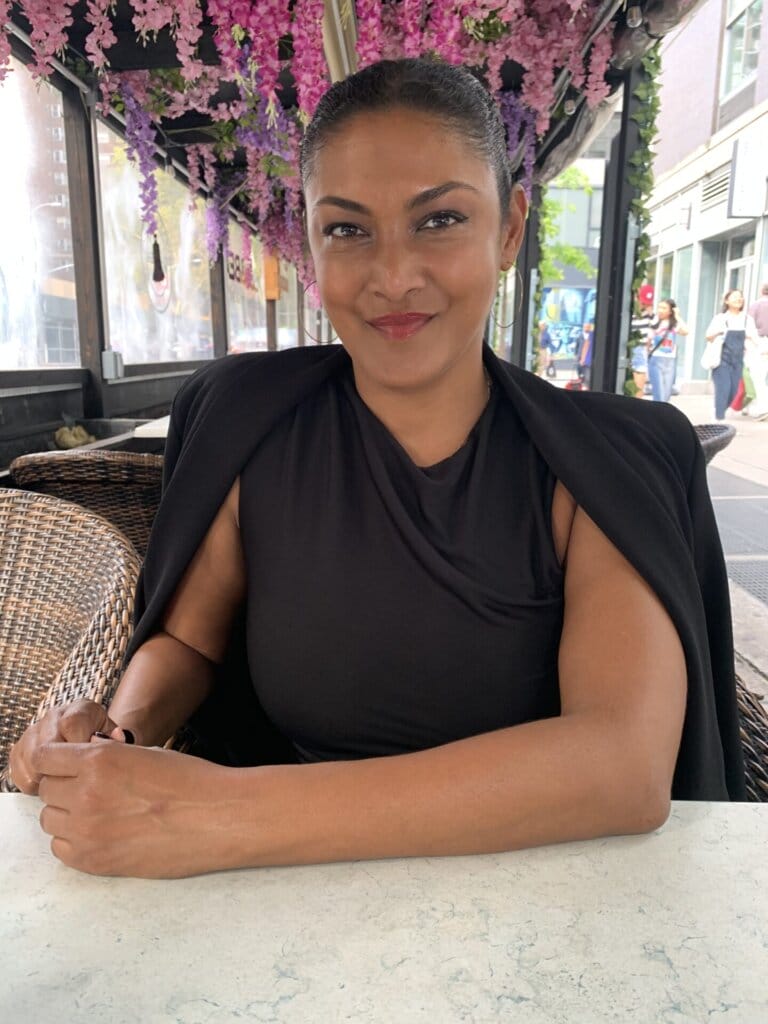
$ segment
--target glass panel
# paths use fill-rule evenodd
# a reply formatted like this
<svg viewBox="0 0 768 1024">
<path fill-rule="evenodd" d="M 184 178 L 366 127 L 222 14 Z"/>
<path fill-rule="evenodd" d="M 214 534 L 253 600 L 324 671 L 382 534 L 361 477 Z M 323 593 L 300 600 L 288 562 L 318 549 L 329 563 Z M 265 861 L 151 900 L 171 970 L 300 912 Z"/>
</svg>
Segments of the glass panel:
<svg viewBox="0 0 768 1024">
<path fill-rule="evenodd" d="M 660 288 L 659 292 L 655 297 L 656 303 L 665 298 L 672 297 L 672 287 L 674 258 L 672 254 L 662 258 L 661 265 Z"/>
<path fill-rule="evenodd" d="M 499 286 L 493 308 L 493 314 L 490 319 L 489 343 L 494 352 L 503 359 L 509 361 L 511 357 L 512 337 L 518 301 L 516 297 L 516 289 L 518 276 L 516 271 L 513 269 L 500 276 Z"/>
<path fill-rule="evenodd" d="M 724 92 L 728 94 L 735 90 L 742 81 L 742 68 L 744 56 L 744 39 L 746 24 L 746 14 L 742 14 L 727 30 L 727 50 L 725 72 Z"/>
<path fill-rule="evenodd" d="M 193 210 L 190 193 L 171 173 L 159 169 L 156 173 L 159 198 L 158 237 L 164 280 L 154 282 L 152 240 L 147 236 L 140 219 L 139 178 L 136 168 L 127 161 L 125 143 L 106 124 L 98 123 L 97 136 L 109 347 L 122 353 L 125 363 L 145 363 L 213 358 L 210 287 L 203 204 L 199 201 Z"/>
<path fill-rule="evenodd" d="M 677 252 L 677 267 L 675 293 L 674 298 L 678 306 L 679 314 L 683 320 L 688 321 L 689 317 L 689 311 L 688 307 L 690 299 L 691 283 L 691 273 L 693 254 L 693 246 L 688 246 Z"/>
<path fill-rule="evenodd" d="M 9 146 L 0 168 L 0 370 L 80 365 L 72 242 L 62 101 L 59 91 L 44 82 L 34 82 L 25 66 L 11 57 L 11 71 L 0 89 L 0 123 Z"/>
<path fill-rule="evenodd" d="M 229 352 L 236 353 L 267 350 L 266 309 L 260 241 L 255 237 L 250 235 L 250 247 L 247 240 L 249 236 L 236 221 L 229 221 L 229 242 L 230 252 L 225 265 L 225 277 L 228 347 Z"/>
<path fill-rule="evenodd" d="M 744 45 L 744 76 L 748 77 L 756 71 L 758 63 L 761 31 L 762 7 L 762 0 L 757 0 L 748 8 Z"/>
<path fill-rule="evenodd" d="M 307 291 L 305 289 L 303 300 L 304 334 L 304 345 L 311 345 L 328 343 L 331 337 L 331 328 L 323 308 L 318 308 L 315 303 L 310 302 Z"/>
<path fill-rule="evenodd" d="M 277 303 L 277 315 L 278 349 L 293 347 L 298 345 L 298 302 L 296 270 L 292 265 L 280 260 L 280 297 Z"/>
<path fill-rule="evenodd" d="M 588 228 L 590 217 L 590 196 L 588 192 L 576 189 L 564 189 L 550 188 L 550 195 L 553 201 L 559 204 L 560 210 L 558 217 L 558 242 L 579 247 L 586 247 L 588 243 Z"/>
<path fill-rule="evenodd" d="M 756 72 L 759 57 L 762 11 L 762 0 L 754 0 L 729 26 L 726 31 L 726 50 L 724 66 L 723 93 L 728 94 L 736 90 Z"/>
</svg>

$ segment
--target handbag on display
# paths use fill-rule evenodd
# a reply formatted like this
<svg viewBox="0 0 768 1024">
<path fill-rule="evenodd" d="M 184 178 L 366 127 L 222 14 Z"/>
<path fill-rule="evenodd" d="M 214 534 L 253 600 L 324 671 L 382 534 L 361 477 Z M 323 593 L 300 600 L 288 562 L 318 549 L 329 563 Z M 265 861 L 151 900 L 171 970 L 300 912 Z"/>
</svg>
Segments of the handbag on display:
<svg viewBox="0 0 768 1024">
<path fill-rule="evenodd" d="M 706 342 L 705 348 L 701 358 L 701 364 L 702 368 L 709 370 L 716 368 L 720 365 L 724 339 L 724 335 L 720 335 L 710 342 Z"/>
</svg>

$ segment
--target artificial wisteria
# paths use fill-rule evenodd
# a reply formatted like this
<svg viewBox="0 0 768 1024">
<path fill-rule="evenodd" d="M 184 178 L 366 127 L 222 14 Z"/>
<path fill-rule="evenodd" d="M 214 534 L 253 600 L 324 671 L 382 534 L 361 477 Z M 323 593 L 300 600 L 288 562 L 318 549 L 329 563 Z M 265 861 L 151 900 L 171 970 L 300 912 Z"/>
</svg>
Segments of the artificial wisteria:
<svg viewBox="0 0 768 1024">
<path fill-rule="evenodd" d="M 129 159 L 137 161 L 139 166 L 140 182 L 141 216 L 148 233 L 153 236 L 157 233 L 158 190 L 155 175 L 156 168 L 155 155 L 155 133 L 149 113 L 140 103 L 128 83 L 123 83 L 122 93 L 125 115 L 126 148 Z"/>
<path fill-rule="evenodd" d="M 117 0 L 85 0 L 84 17 L 90 28 L 84 48 L 102 98 L 102 111 L 116 105 L 125 115 L 128 152 L 140 169 L 142 219 L 150 237 L 157 228 L 156 142 L 167 143 L 162 124 L 194 110 L 208 120 L 210 140 L 186 146 L 191 202 L 205 192 L 209 255 L 214 259 L 227 244 L 228 207 L 235 194 L 254 219 L 264 247 L 295 263 L 306 285 L 312 278 L 304 247 L 298 162 L 300 137 L 329 81 L 322 34 L 323 0 L 131 0 L 133 29 L 147 43 L 167 29 L 175 41 L 178 70 L 114 73 L 108 63 L 116 39 L 113 18 Z M 340 8 L 355 19 L 357 67 L 363 67 L 379 59 L 430 54 L 445 61 L 477 68 L 498 104 L 506 128 L 510 158 L 530 189 L 537 141 L 547 129 L 563 93 L 563 75 L 572 92 L 580 89 L 590 107 L 599 104 L 609 92 L 606 75 L 612 53 L 612 23 L 592 36 L 596 17 L 606 7 L 601 0 L 348 0 Z M 50 74 L 52 59 L 63 54 L 76 0 L 21 0 L 15 5 L 30 25 L 36 73 Z M 204 66 L 199 50 L 205 17 L 214 28 L 218 67 Z M 3 27 L 11 15 L 11 0 L 0 0 L 0 83 L 5 73 L 10 47 Z M 514 93 L 501 89 L 505 61 L 519 65 L 519 88 Z M 296 108 L 285 111 L 284 71 L 289 68 L 295 85 Z M 245 170 L 233 171 L 231 165 L 237 150 L 245 151 Z M 251 244 L 248 228 L 243 231 L 243 259 Z"/>
<path fill-rule="evenodd" d="M 3 27 L 7 24 L 10 19 L 11 0 L 0 0 L 0 84 L 1 84 L 9 68 L 9 59 L 11 54 L 10 37 L 3 31 Z"/>
</svg>

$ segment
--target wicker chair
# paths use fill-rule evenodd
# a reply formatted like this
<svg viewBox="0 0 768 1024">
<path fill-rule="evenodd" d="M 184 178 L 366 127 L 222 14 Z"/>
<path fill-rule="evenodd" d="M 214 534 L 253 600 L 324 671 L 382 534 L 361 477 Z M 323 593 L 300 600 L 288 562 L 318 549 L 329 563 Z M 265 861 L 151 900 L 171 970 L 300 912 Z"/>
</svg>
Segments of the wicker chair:
<svg viewBox="0 0 768 1024">
<path fill-rule="evenodd" d="M 10 788 L 6 777 L 8 750 L 28 725 L 51 707 L 84 697 L 108 704 L 119 680 L 122 659 L 131 633 L 134 595 L 140 567 L 139 557 L 127 539 L 107 521 L 71 503 L 47 496 L 0 488 L 0 790 Z"/>
<path fill-rule="evenodd" d="M 748 798 L 749 802 L 768 802 L 768 714 L 757 696 L 746 688 L 741 680 L 737 677 L 737 700 L 739 712 L 741 737 L 744 757 Z"/>
<path fill-rule="evenodd" d="M 20 489 L 52 495 L 73 502 L 99 514 L 117 526 L 134 545 L 141 558 L 145 555 L 149 533 L 160 499 L 163 458 L 159 455 L 113 451 L 71 451 L 37 453 L 20 456 L 10 464 L 11 485 Z"/>
<path fill-rule="evenodd" d="M 718 452 L 722 451 L 734 438 L 736 431 L 732 425 L 724 424 L 695 425 L 695 430 L 704 452 L 706 463 L 710 462 Z"/>
</svg>

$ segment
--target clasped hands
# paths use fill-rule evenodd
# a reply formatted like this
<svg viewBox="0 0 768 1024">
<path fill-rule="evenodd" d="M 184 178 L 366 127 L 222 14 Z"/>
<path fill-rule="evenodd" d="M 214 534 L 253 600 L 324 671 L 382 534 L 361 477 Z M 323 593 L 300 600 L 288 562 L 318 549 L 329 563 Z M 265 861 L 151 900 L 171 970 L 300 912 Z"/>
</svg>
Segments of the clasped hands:
<svg viewBox="0 0 768 1024">
<path fill-rule="evenodd" d="M 158 878 L 182 877 L 233 865 L 227 862 L 226 819 L 216 810 L 227 804 L 225 792 L 233 770 L 169 750 L 127 745 L 121 729 L 111 722 L 102 706 L 82 699 L 67 707 L 54 709 L 27 730 L 11 751 L 10 769 L 13 782 L 23 793 L 39 795 L 44 805 L 40 817 L 41 828 L 52 837 L 51 850 L 64 864 L 92 874 Z"/>
</svg>

